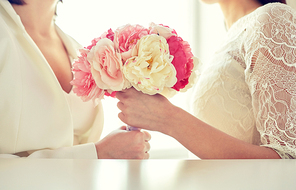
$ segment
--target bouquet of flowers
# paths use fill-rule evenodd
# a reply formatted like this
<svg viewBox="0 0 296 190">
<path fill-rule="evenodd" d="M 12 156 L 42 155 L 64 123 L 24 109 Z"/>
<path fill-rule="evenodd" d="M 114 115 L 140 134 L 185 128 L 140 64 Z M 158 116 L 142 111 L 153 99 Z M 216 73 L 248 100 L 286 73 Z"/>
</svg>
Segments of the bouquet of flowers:
<svg viewBox="0 0 296 190">
<path fill-rule="evenodd" d="M 159 93 L 169 98 L 176 94 L 179 91 L 184 92 L 192 86 L 196 77 L 195 70 L 195 66 L 199 60 L 193 56 L 189 43 L 177 35 L 176 31 L 167 26 L 151 23 L 148 29 L 139 25 L 132 25 L 128 24 L 118 28 L 114 31 L 110 29 L 99 37 L 92 40 L 91 45 L 79 50 L 80 54 L 73 64 L 74 78 L 71 83 L 74 86 L 73 91 L 85 101 L 93 100 L 97 104 L 105 95 L 115 97 L 116 92 L 132 87 L 147 94 L 151 95 Z"/>
</svg>

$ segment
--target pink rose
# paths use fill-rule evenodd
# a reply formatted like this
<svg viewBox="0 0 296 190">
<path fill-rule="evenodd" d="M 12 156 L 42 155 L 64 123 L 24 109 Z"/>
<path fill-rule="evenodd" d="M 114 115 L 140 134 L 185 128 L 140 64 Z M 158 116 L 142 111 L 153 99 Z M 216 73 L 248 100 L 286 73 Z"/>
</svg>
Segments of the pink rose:
<svg viewBox="0 0 296 190">
<path fill-rule="evenodd" d="M 188 42 L 182 40 L 182 38 L 177 36 L 171 36 L 167 41 L 169 45 L 169 48 L 170 54 L 174 56 L 172 63 L 175 67 L 177 72 L 176 78 L 177 76 L 177 82 L 172 88 L 178 91 L 186 86 L 189 82 L 189 78 L 192 73 L 193 67 L 194 69 L 193 55 L 191 51 L 191 49 L 188 43 Z"/>
<path fill-rule="evenodd" d="M 106 38 L 101 38 L 92 48 L 88 54 L 87 59 L 91 65 L 91 72 L 94 79 L 98 87 L 102 89 L 107 90 L 110 94 L 114 91 L 120 91 L 123 89 L 125 82 L 124 77 L 122 72 L 122 68 L 123 62 L 122 64 L 120 53 L 116 52 L 114 48 L 114 43 L 110 39 Z"/>
<path fill-rule="evenodd" d="M 109 28 L 108 32 L 104 32 L 100 37 L 96 38 L 95 38 L 90 42 L 93 43 L 85 48 L 89 50 L 94 46 L 95 46 L 98 41 L 103 38 L 107 38 L 111 40 L 112 42 L 114 39 L 114 33 L 111 28 L 110 30 Z"/>
<path fill-rule="evenodd" d="M 105 91 L 97 87 L 93 78 L 92 79 L 91 68 L 90 63 L 88 62 L 86 57 L 89 50 L 83 49 L 81 49 L 80 52 L 81 56 L 80 56 L 74 61 L 73 66 L 73 71 L 75 74 L 75 78 L 71 81 L 71 85 L 73 85 L 73 92 L 79 96 L 80 96 L 83 101 L 87 101 L 93 99 L 102 99 L 104 92 Z"/>
<path fill-rule="evenodd" d="M 131 53 L 132 49 L 137 43 L 138 40 L 144 36 L 145 36 L 149 34 L 149 30 L 139 25 L 131 25 L 129 24 L 119 28 L 115 31 L 114 42 L 116 49 L 117 47 L 121 55 L 124 62 L 129 58 L 131 57 Z"/>
</svg>

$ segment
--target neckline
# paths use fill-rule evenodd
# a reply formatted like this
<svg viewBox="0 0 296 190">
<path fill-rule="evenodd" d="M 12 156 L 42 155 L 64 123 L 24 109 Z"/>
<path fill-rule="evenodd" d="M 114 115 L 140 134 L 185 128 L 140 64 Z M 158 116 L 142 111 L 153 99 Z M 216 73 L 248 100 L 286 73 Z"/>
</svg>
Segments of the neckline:
<svg viewBox="0 0 296 190">
<path fill-rule="evenodd" d="M 65 93 L 63 94 L 70 95 L 71 95 L 73 91 L 73 86 L 72 84 L 71 90 L 68 92 L 67 92 L 62 89 L 62 91 Z"/>
<path fill-rule="evenodd" d="M 273 3 L 269 3 L 259 7 L 253 11 L 240 18 L 235 22 L 232 25 L 228 30 L 228 32 L 235 29 L 232 28 L 237 28 L 239 24 L 243 22 L 245 20 L 250 18 L 248 17 L 250 17 L 255 14 L 260 10 L 265 7 L 268 7 L 269 6 L 282 4 L 283 3 L 275 2 L 271 2 Z"/>
</svg>

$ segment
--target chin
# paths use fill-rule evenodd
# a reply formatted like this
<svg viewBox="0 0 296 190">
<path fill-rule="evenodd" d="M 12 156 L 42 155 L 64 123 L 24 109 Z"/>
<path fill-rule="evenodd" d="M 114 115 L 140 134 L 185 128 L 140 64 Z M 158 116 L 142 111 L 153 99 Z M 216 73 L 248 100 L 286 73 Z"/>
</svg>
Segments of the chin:
<svg viewBox="0 0 296 190">
<path fill-rule="evenodd" d="M 200 2 L 207 4 L 214 4 L 219 2 L 219 0 L 200 0 Z"/>
</svg>

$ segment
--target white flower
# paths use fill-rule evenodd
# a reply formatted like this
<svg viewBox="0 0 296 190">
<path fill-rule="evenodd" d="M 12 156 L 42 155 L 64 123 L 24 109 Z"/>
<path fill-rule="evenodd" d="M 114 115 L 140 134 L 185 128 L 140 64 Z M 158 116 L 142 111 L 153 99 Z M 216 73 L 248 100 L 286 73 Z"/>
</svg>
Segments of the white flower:
<svg viewBox="0 0 296 190">
<path fill-rule="evenodd" d="M 127 80 L 129 80 L 133 87 L 142 92 L 151 95 L 162 92 L 166 88 L 171 88 L 177 82 L 176 73 L 175 67 L 171 64 L 173 57 L 169 53 L 169 48 L 165 38 L 154 34 L 152 34 L 141 38 L 133 49 L 131 58 L 127 60 L 123 68 L 123 72 Z"/>
</svg>

